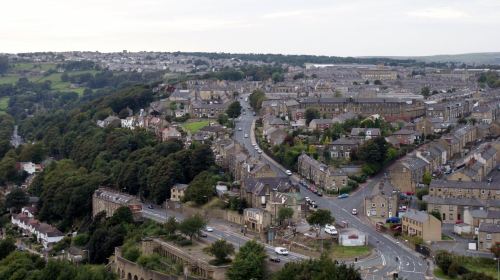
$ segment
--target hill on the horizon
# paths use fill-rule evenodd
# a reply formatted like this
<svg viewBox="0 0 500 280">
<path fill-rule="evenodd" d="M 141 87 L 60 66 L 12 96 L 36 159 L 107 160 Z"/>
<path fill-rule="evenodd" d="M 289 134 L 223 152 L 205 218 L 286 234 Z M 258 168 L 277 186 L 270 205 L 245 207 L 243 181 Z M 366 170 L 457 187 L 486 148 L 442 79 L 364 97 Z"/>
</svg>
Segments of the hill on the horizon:
<svg viewBox="0 0 500 280">
<path fill-rule="evenodd" d="M 413 59 L 418 61 L 422 61 L 427 63 L 434 62 L 443 63 L 447 62 L 464 63 L 471 65 L 500 65 L 500 52 L 489 52 L 487 53 L 470 53 L 451 55 L 443 55 L 421 56 L 384 56 L 385 58 L 398 59 Z"/>
</svg>

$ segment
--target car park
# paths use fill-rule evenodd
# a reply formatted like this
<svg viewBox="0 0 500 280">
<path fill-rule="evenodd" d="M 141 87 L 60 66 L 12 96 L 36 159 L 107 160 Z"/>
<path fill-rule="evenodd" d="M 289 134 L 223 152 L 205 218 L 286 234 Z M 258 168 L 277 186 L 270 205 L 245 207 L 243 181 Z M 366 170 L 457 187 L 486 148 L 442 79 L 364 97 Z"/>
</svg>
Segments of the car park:
<svg viewBox="0 0 500 280">
<path fill-rule="evenodd" d="M 286 248 L 282 247 L 276 247 L 274 250 L 276 254 L 280 255 L 284 255 L 285 256 L 289 254 L 289 252 Z"/>
</svg>

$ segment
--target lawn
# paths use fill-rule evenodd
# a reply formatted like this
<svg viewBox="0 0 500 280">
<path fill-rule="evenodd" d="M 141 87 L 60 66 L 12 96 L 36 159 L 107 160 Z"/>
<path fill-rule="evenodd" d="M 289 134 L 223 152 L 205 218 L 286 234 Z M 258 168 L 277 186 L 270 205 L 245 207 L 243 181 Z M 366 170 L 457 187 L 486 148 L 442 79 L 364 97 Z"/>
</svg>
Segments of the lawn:
<svg viewBox="0 0 500 280">
<path fill-rule="evenodd" d="M 187 122 L 182 124 L 182 127 L 188 131 L 192 133 L 195 133 L 202 128 L 208 125 L 209 125 L 210 121 L 206 120 L 202 120 L 204 121 L 191 122 Z"/>
<path fill-rule="evenodd" d="M 369 255 L 372 249 L 371 247 L 367 246 L 342 246 L 334 245 L 332 249 L 331 250 L 331 257 L 335 259 L 351 259 L 357 257 L 365 257 Z"/>
<path fill-rule="evenodd" d="M 0 100 L 0 111 L 6 111 L 7 107 L 8 107 L 9 97 L 1 97 Z"/>
<path fill-rule="evenodd" d="M 18 75 L 8 74 L 9 75 L 1 76 L 0 77 L 0 84 L 13 84 L 17 82 L 20 77 Z"/>
</svg>

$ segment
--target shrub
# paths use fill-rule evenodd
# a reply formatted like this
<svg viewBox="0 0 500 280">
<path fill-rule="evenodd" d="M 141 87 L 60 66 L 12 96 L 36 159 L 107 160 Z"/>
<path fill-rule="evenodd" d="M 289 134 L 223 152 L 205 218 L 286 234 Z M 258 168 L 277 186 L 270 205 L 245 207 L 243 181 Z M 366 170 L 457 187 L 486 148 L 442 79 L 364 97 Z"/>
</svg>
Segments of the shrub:
<svg viewBox="0 0 500 280">
<path fill-rule="evenodd" d="M 123 257 L 128 260 L 134 262 L 138 261 L 137 260 L 141 255 L 141 254 L 140 250 L 136 247 L 129 247 L 131 248 L 127 248 L 123 253 Z"/>
<path fill-rule="evenodd" d="M 453 261 L 452 255 L 448 252 L 444 251 L 438 251 L 435 256 L 435 261 L 437 266 L 447 275 L 448 275 L 448 270 L 451 265 Z"/>
<path fill-rule="evenodd" d="M 82 247 L 86 245 L 89 239 L 89 235 L 85 233 L 81 234 L 79 234 L 73 238 L 73 244 L 76 246 Z"/>
<path fill-rule="evenodd" d="M 178 240 L 177 239 L 176 244 L 182 247 L 187 246 L 188 246 L 192 245 L 192 241 L 187 239 L 181 239 L 183 240 Z"/>
<path fill-rule="evenodd" d="M 459 268 L 460 270 L 460 265 L 455 261 L 454 260 L 448 268 L 448 272 L 447 275 L 452 278 L 454 278 L 458 276 Z"/>
</svg>

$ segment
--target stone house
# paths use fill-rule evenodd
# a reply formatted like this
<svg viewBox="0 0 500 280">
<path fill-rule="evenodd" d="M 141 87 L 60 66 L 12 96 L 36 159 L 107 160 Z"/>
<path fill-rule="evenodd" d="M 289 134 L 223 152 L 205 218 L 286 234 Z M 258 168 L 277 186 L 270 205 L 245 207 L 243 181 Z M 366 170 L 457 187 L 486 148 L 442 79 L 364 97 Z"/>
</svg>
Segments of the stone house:
<svg viewBox="0 0 500 280">
<path fill-rule="evenodd" d="M 478 230 L 478 250 L 481 251 L 486 252 L 490 252 L 492 247 L 499 243 L 500 243 L 500 224 L 481 223 Z"/>
<path fill-rule="evenodd" d="M 402 192 L 407 193 L 415 193 L 417 185 L 422 182 L 422 178 L 425 172 L 429 170 L 429 164 L 425 161 L 417 157 L 413 156 L 408 156 L 408 157 L 401 159 L 390 168 L 390 180 L 392 185 L 397 188 Z"/>
<path fill-rule="evenodd" d="M 173 186 L 170 191 L 170 200 L 173 201 L 182 201 L 183 198 L 188 187 L 188 185 L 186 184 L 180 184 L 178 183 Z"/>
<path fill-rule="evenodd" d="M 449 223 L 453 224 L 464 221 L 465 215 L 466 210 L 471 210 L 484 209 L 496 211 L 496 210 L 500 210 L 500 201 L 496 200 L 480 200 L 476 198 L 464 198 L 442 197 L 427 195 L 423 197 L 423 201 L 427 203 L 427 208 L 429 212 L 433 211 L 438 211 L 441 215 L 441 219 L 443 223 Z"/>
<path fill-rule="evenodd" d="M 349 160 L 353 151 L 357 149 L 359 146 L 359 140 L 350 138 L 340 138 L 329 144 L 331 158 L 340 159 L 345 159 Z"/>
<path fill-rule="evenodd" d="M 329 128 L 333 125 L 333 123 L 332 119 L 314 119 L 310 121 L 309 125 L 309 129 L 315 131 L 313 130 L 323 131 Z"/>
<path fill-rule="evenodd" d="M 398 196 L 399 194 L 395 188 L 387 181 L 383 180 L 378 185 L 374 187 L 371 194 L 365 197 L 364 202 L 364 208 L 366 212 L 366 216 L 371 220 L 375 222 L 381 222 L 385 223 L 386 219 L 397 215 L 398 203 Z"/>
<path fill-rule="evenodd" d="M 402 218 L 402 233 L 411 236 L 421 237 L 424 242 L 435 241 L 440 241 L 442 236 L 441 225 L 441 221 L 435 217 L 423 211 L 418 211 L 411 209 L 409 209 Z"/>
<path fill-rule="evenodd" d="M 381 136 L 381 132 L 379 128 L 351 128 L 350 138 L 364 140 L 368 140 Z"/>
<path fill-rule="evenodd" d="M 431 181 L 429 188 L 429 195 L 438 197 L 447 198 L 473 198 L 481 200 L 500 200 L 500 182 L 490 182 L 492 183 L 484 182 L 460 181 L 436 180 Z"/>
</svg>

